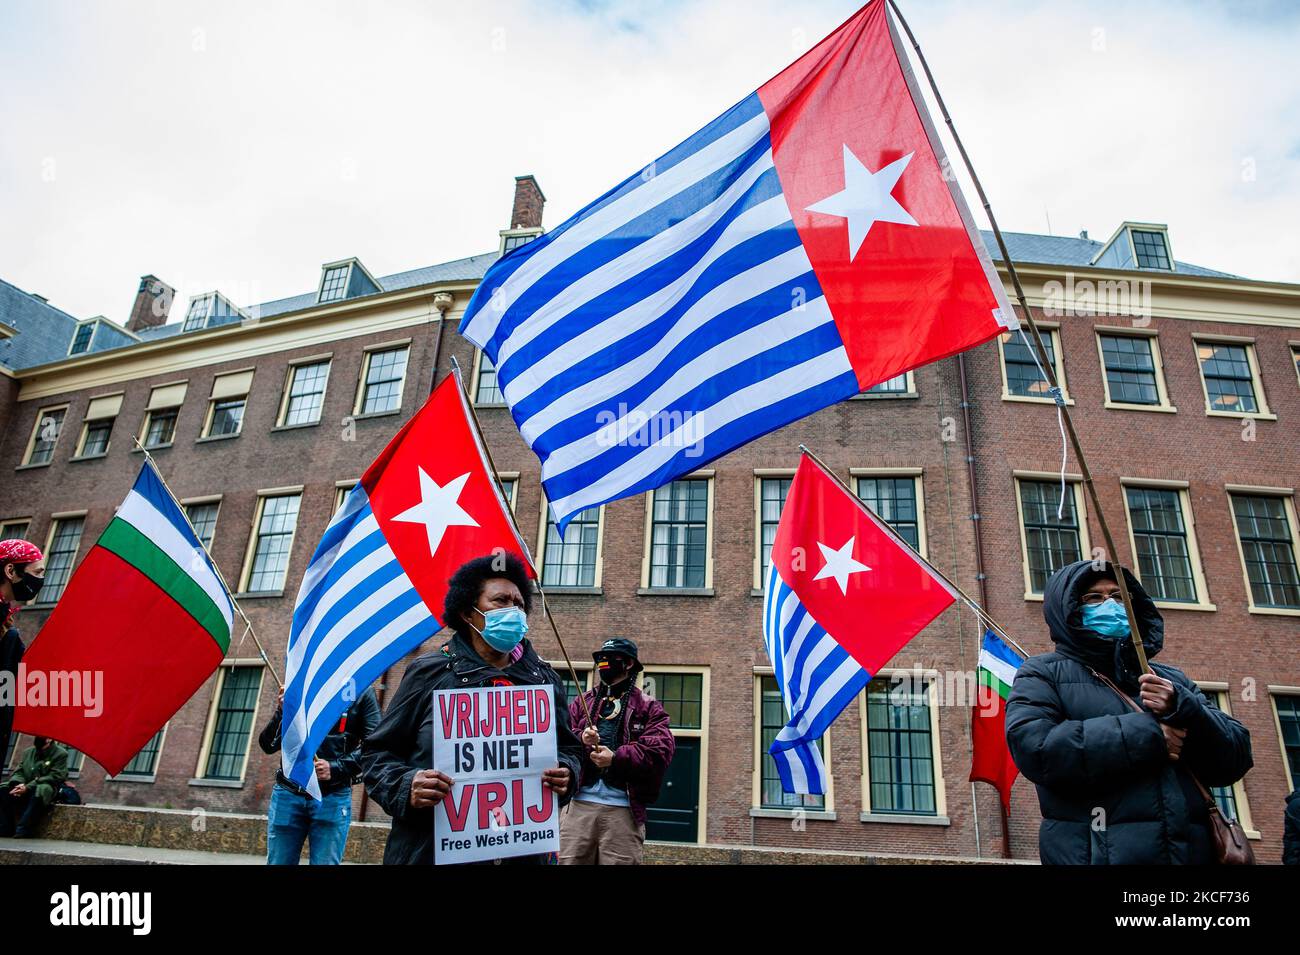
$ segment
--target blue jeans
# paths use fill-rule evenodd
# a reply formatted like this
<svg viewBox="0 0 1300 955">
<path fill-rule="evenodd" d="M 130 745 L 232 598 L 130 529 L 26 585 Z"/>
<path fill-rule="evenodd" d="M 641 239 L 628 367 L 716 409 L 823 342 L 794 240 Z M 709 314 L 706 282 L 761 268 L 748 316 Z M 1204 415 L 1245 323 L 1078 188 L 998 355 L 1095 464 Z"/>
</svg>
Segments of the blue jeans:
<svg viewBox="0 0 1300 955">
<path fill-rule="evenodd" d="M 273 789 L 268 816 L 267 865 L 298 865 L 304 841 L 310 841 L 309 856 L 311 865 L 339 865 L 343 859 L 351 818 L 351 787 L 326 795 L 318 802 L 308 797 L 300 796 L 277 784 Z"/>
</svg>

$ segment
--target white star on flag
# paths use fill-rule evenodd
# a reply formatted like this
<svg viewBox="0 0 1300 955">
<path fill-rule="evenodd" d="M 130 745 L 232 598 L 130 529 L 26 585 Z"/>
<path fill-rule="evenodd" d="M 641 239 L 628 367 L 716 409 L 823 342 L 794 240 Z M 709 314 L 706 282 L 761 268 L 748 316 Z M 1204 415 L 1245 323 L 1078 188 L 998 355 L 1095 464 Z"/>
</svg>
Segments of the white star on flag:
<svg viewBox="0 0 1300 955">
<path fill-rule="evenodd" d="M 834 194 L 807 208 L 808 211 L 841 217 L 848 219 L 850 262 L 854 259 L 873 225 L 878 221 L 915 226 L 919 225 L 908 211 L 892 196 L 892 192 L 914 153 L 907 154 L 873 173 L 861 162 L 845 143 L 843 147 L 844 175 L 845 187 L 841 192 Z"/>
<path fill-rule="evenodd" d="M 856 560 L 852 555 L 857 536 L 851 536 L 846 543 L 836 550 L 819 541 L 817 543 L 826 562 L 813 581 L 832 577 L 846 597 L 848 580 L 851 574 L 872 570 L 870 567 Z"/>
<path fill-rule="evenodd" d="M 435 554 L 447 528 L 454 526 L 479 526 L 477 521 L 468 514 L 458 503 L 458 497 L 470 475 L 468 471 L 441 487 L 418 465 L 421 502 L 391 518 L 395 521 L 424 524 L 426 529 L 431 557 Z"/>
</svg>

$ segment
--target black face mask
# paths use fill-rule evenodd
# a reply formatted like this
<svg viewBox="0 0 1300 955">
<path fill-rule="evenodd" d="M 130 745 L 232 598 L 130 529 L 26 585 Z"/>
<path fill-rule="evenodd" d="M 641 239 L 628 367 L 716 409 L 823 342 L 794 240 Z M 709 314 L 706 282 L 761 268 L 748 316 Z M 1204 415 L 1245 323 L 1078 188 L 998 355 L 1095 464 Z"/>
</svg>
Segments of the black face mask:
<svg viewBox="0 0 1300 955">
<path fill-rule="evenodd" d="M 618 684 L 625 679 L 629 671 L 628 664 L 621 660 L 609 660 L 606 667 L 597 669 L 600 681 L 611 686 Z"/>
<path fill-rule="evenodd" d="M 32 575 L 24 571 L 17 581 L 11 581 L 11 588 L 15 599 L 20 602 L 26 602 L 34 599 L 43 587 L 44 578 Z"/>
</svg>

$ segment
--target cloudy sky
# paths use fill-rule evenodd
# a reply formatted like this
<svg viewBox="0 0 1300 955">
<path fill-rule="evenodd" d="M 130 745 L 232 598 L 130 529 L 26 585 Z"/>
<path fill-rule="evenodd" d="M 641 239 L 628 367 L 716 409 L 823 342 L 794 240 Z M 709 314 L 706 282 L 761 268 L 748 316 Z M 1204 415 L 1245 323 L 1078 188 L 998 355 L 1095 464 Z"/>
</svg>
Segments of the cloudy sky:
<svg viewBox="0 0 1300 955">
<path fill-rule="evenodd" d="M 151 271 L 177 288 L 180 299 L 216 287 L 243 306 L 315 289 L 321 263 L 355 254 L 379 276 L 490 250 L 509 216 L 514 175 L 533 172 L 547 195 L 546 224 L 552 226 L 740 100 L 853 12 L 859 0 L 584 0 L 436 2 L 87 2 L 0 0 L 0 276 L 80 317 L 102 314 L 124 322 L 140 275 Z M 1005 229 L 1106 238 L 1123 219 L 1168 223 L 1176 258 L 1248 276 L 1300 283 L 1300 77 L 1300 4 L 1292 2 L 1120 2 L 1116 0 L 902 0 Z"/>
</svg>

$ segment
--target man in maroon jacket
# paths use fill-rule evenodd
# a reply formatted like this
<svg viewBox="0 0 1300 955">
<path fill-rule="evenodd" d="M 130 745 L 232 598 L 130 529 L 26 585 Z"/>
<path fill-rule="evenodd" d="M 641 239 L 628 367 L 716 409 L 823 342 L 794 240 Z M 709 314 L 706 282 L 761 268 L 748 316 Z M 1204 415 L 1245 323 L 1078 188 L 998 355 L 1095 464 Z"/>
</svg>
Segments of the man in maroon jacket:
<svg viewBox="0 0 1300 955">
<path fill-rule="evenodd" d="M 587 751 L 583 761 L 579 790 L 562 816 L 560 863 L 565 864 L 638 864 L 642 863 L 646 816 L 645 807 L 657 799 L 665 772 L 673 757 L 676 745 L 664 706 L 635 686 L 636 673 L 641 670 L 636 643 L 626 638 L 610 638 L 593 655 L 600 682 L 597 688 L 586 692 L 586 709 L 578 697 L 569 703 L 570 725 L 579 733 Z M 596 725 L 590 725 L 586 714 L 588 709 Z"/>
</svg>

